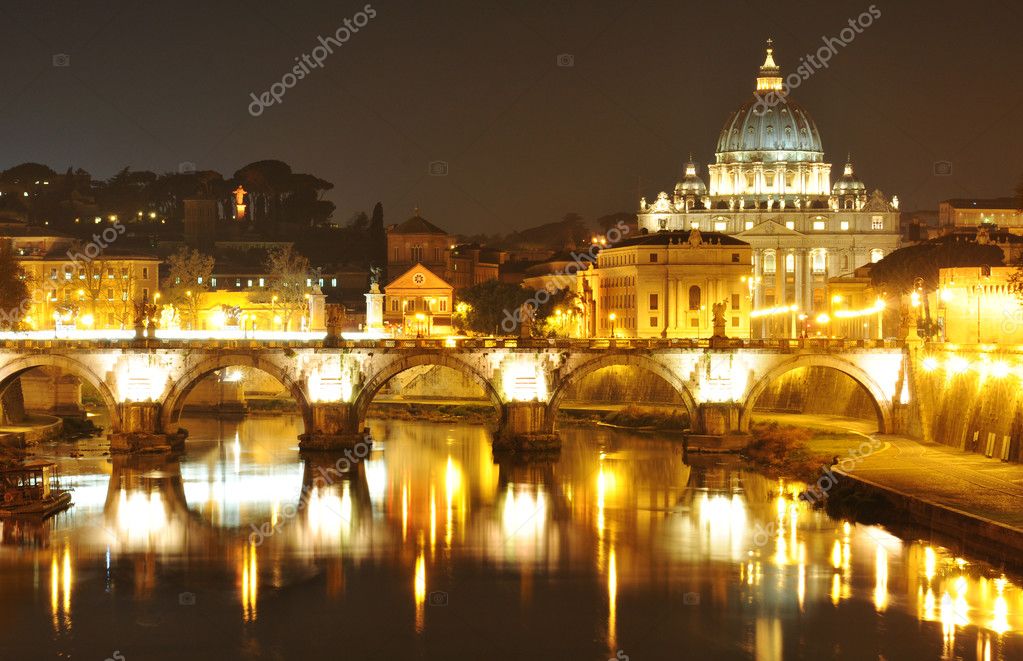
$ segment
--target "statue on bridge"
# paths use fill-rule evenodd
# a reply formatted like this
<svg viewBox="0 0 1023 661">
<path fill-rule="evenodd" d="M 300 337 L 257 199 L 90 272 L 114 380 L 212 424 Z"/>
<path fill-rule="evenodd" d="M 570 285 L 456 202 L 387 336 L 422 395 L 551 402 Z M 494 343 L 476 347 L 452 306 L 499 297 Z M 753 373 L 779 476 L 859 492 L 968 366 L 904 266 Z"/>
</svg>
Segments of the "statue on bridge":
<svg viewBox="0 0 1023 661">
<path fill-rule="evenodd" d="M 725 302 L 717 302 L 712 306 L 713 320 L 713 337 L 718 338 L 726 338 L 725 327 L 726 327 L 725 314 L 726 305 Z"/>
</svg>

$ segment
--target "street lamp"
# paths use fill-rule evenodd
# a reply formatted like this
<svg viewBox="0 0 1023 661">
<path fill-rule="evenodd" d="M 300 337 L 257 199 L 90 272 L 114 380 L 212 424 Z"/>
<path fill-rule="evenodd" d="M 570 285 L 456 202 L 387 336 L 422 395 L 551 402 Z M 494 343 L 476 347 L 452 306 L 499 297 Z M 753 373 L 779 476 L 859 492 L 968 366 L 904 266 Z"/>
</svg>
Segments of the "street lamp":
<svg viewBox="0 0 1023 661">
<path fill-rule="evenodd" d="M 415 318 L 417 323 L 417 335 L 421 337 L 424 333 L 425 323 L 425 315 L 420 312 L 415 314 Z"/>
<path fill-rule="evenodd" d="M 617 317 L 616 313 L 612 312 L 609 314 L 610 326 L 610 335 L 613 339 L 615 336 L 615 321 Z"/>
</svg>

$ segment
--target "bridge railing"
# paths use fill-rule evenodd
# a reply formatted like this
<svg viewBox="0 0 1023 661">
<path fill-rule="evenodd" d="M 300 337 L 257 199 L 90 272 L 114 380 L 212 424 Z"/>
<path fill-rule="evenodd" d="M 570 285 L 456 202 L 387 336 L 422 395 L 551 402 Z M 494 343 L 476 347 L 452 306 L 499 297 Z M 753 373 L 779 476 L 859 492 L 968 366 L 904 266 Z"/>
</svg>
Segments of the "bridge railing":
<svg viewBox="0 0 1023 661">
<path fill-rule="evenodd" d="M 18 350 L 83 349 L 156 349 L 273 350 L 308 348 L 407 350 L 418 349 L 460 351 L 486 349 L 567 350 L 571 351 L 610 350 L 670 350 L 674 349 L 735 350 L 739 349 L 784 352 L 806 351 L 837 352 L 861 349 L 901 349 L 905 343 L 894 340 L 854 340 L 822 338 L 788 339 L 742 339 L 736 338 L 690 339 L 634 338 L 596 338 L 580 339 L 476 337 L 472 338 L 435 338 L 356 340 L 340 340 L 330 345 L 323 341 L 239 339 L 146 339 L 140 340 L 116 338 L 108 339 L 0 339 L 0 349 Z"/>
</svg>

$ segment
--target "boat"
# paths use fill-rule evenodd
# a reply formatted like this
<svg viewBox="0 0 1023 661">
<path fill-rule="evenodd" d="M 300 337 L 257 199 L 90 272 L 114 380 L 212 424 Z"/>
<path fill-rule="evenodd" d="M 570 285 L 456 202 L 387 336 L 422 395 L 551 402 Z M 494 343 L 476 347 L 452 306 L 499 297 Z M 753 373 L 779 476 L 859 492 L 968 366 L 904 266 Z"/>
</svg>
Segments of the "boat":
<svg viewBox="0 0 1023 661">
<path fill-rule="evenodd" d="M 71 503 L 71 492 L 60 487 L 56 464 L 52 462 L 37 462 L 18 467 L 0 469 L 0 518 L 46 518 L 69 507 Z"/>
</svg>

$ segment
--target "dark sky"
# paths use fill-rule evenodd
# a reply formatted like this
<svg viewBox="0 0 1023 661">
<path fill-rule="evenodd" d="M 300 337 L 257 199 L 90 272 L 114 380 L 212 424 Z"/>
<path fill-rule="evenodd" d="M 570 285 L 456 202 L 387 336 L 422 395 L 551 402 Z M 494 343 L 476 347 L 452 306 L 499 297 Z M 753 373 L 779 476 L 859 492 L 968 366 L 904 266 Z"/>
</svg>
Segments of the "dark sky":
<svg viewBox="0 0 1023 661">
<path fill-rule="evenodd" d="M 364 7 L 365 2 L 60 2 L 4 0 L 0 10 L 3 93 L 0 97 L 0 168 L 35 160 L 61 170 L 72 164 L 105 179 L 125 164 L 137 169 L 173 170 L 185 161 L 229 175 L 246 162 L 275 157 L 333 182 L 339 220 L 382 200 L 387 222 L 403 221 L 417 204 L 425 217 L 454 232 L 501 232 L 554 220 L 573 210 L 589 219 L 637 206 L 637 185 L 649 197 L 672 186 L 690 150 L 702 166 L 712 160 L 716 137 L 728 114 L 749 96 L 766 37 L 774 37 L 778 62 L 786 72 L 873 3 L 843 1 L 581 2 L 529 1 L 371 2 L 378 15 L 259 117 L 249 115 L 250 94 L 265 91 L 326 36 Z M 818 121 L 828 158 L 839 168 L 849 150 L 868 187 L 900 195 L 904 209 L 935 207 L 943 197 L 1008 195 L 1023 174 L 1022 9 L 1017 1 L 888 0 L 874 3 L 882 16 L 792 94 Z M 448 162 L 448 176 L 429 176 L 430 161 Z M 934 161 L 951 161 L 952 176 L 934 176 Z M 54 66 L 53 55 L 67 53 L 70 66 Z M 561 53 L 571 54 L 575 66 L 557 66 Z"/>
</svg>

